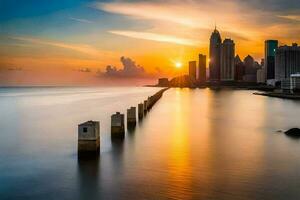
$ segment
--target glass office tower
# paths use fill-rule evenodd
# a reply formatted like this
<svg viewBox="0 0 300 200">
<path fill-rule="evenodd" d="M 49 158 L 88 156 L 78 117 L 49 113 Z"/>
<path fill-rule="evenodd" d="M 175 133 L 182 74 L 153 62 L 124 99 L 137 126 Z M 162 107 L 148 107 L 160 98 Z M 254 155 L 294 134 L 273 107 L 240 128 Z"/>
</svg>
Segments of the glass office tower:
<svg viewBox="0 0 300 200">
<path fill-rule="evenodd" d="M 267 76 L 265 76 L 267 80 L 271 79 L 275 79 L 275 56 L 276 50 L 278 47 L 278 41 L 276 40 L 266 40 L 265 43 L 265 75 Z"/>
</svg>

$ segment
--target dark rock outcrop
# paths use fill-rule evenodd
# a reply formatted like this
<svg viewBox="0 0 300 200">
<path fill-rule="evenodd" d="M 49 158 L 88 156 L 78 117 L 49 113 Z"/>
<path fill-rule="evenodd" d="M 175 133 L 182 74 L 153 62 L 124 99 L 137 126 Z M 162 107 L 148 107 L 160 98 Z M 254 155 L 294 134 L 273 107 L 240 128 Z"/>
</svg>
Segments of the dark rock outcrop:
<svg viewBox="0 0 300 200">
<path fill-rule="evenodd" d="M 300 137 L 300 129 L 298 128 L 292 128 L 286 131 L 285 132 L 286 135 L 293 137 Z"/>
</svg>

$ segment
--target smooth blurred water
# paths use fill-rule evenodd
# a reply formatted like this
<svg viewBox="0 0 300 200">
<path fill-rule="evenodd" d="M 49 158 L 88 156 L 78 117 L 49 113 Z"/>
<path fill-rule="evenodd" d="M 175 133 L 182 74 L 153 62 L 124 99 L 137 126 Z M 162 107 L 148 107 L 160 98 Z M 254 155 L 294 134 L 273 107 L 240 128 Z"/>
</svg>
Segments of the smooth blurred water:
<svg viewBox="0 0 300 200">
<path fill-rule="evenodd" d="M 110 137 L 110 115 L 117 111 L 125 112 L 126 108 L 136 105 L 160 88 L 121 88 L 0 88 L 0 199 L 143 199 L 300 199 L 300 140 L 293 139 L 278 131 L 300 126 L 300 102 L 252 95 L 252 91 L 232 90 L 215 91 L 207 89 L 169 89 L 157 103 L 143 121 L 139 123 L 134 131 L 126 133 L 124 142 L 112 143 Z M 82 160 L 77 158 L 77 124 L 91 119 L 100 121 L 101 131 L 101 153 L 98 159 Z"/>
</svg>

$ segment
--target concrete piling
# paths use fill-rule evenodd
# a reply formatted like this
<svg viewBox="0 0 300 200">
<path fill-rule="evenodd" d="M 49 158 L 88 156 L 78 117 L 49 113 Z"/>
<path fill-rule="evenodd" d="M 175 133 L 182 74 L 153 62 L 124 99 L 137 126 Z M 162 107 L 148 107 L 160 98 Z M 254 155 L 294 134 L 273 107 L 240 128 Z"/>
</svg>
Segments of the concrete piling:
<svg viewBox="0 0 300 200">
<path fill-rule="evenodd" d="M 144 105 L 145 104 L 141 103 L 139 104 L 138 105 L 138 118 L 141 119 L 144 117 Z"/>
<path fill-rule="evenodd" d="M 118 112 L 114 114 L 111 117 L 111 137 L 114 138 L 124 138 L 125 136 L 124 119 L 124 114 L 120 114 L 120 112 Z"/>
<path fill-rule="evenodd" d="M 153 98 L 149 97 L 147 99 L 147 111 L 149 111 L 153 102 L 152 103 L 152 99 Z"/>
<path fill-rule="evenodd" d="M 100 123 L 97 121 L 88 121 L 78 125 L 78 153 L 93 152 L 99 152 L 100 144 Z"/>
<path fill-rule="evenodd" d="M 130 127 L 134 127 L 136 124 L 136 107 L 132 107 L 128 109 L 127 110 L 127 126 Z"/>
<path fill-rule="evenodd" d="M 164 88 L 166 89 L 163 89 L 159 91 L 153 95 L 147 98 L 149 99 L 145 100 L 147 101 L 146 108 L 148 111 L 152 108 L 155 103 L 162 97 L 162 94 L 169 88 Z"/>
<path fill-rule="evenodd" d="M 147 112 L 147 100 L 144 100 L 144 105 L 143 103 L 144 110 L 144 114 L 148 113 Z"/>
</svg>

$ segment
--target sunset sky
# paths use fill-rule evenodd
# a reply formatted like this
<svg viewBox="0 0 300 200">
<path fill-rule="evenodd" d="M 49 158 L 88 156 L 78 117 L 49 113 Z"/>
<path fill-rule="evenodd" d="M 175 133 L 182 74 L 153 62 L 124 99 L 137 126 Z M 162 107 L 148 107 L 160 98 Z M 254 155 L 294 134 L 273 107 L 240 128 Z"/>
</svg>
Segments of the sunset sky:
<svg viewBox="0 0 300 200">
<path fill-rule="evenodd" d="M 300 5 L 299 0 L 247 0 L 166 0 L 162 1 L 154 0 L 145 1 L 135 0 L 126 1 L 120 0 L 113 1 L 65 0 L 0 0 L 0 85 L 61 84 L 106 84 L 108 80 L 115 83 L 122 83 L 132 78 L 145 79 L 162 76 L 171 77 L 184 71 L 189 60 L 196 60 L 199 53 L 208 54 L 209 37 L 216 23 L 223 39 L 227 37 L 232 38 L 236 44 L 236 51 L 242 58 L 249 54 L 259 61 L 263 57 L 264 39 L 278 39 L 281 45 L 300 41 Z M 184 63 L 181 71 L 174 66 L 179 62 Z M 112 73 L 105 73 L 106 67 L 111 65 Z M 128 65 L 128 70 L 119 70 Z"/>
</svg>

